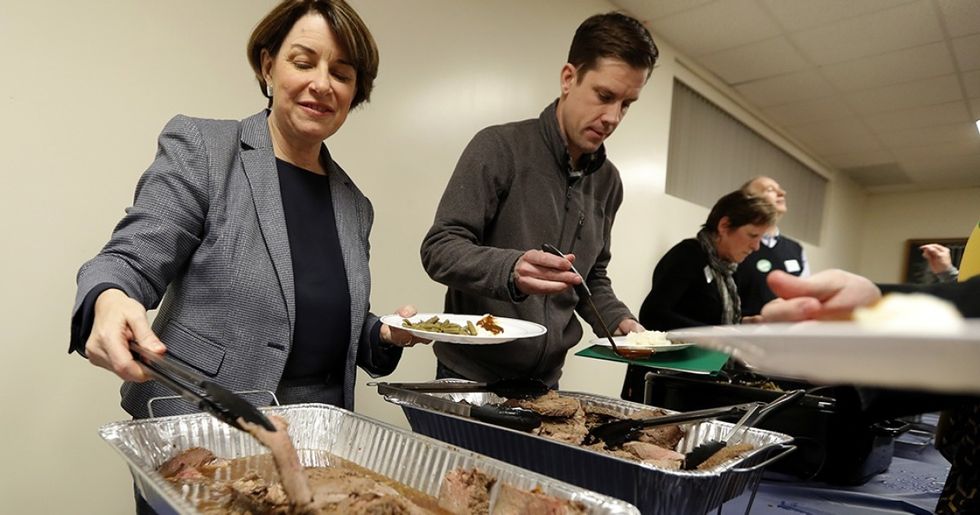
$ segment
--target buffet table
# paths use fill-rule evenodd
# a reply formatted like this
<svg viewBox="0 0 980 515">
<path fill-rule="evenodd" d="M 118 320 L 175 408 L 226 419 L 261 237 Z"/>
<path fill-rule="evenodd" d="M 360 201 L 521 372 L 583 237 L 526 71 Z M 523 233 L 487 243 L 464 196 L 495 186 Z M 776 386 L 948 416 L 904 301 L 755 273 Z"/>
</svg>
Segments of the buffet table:
<svg viewBox="0 0 980 515">
<path fill-rule="evenodd" d="M 929 442 L 916 441 L 914 436 L 904 436 L 896 441 L 895 455 L 888 470 L 862 485 L 848 487 L 828 485 L 824 483 L 795 481 L 791 478 L 766 472 L 753 502 L 751 513 L 764 515 L 771 514 L 785 515 L 802 513 L 815 514 L 847 513 L 856 515 L 894 513 L 933 513 L 946 476 L 949 470 L 949 464 Z M 726 503 L 722 508 L 722 514 L 742 514 L 749 502 L 751 494 L 747 493 Z M 934 419 L 936 415 L 926 415 Z"/>
</svg>

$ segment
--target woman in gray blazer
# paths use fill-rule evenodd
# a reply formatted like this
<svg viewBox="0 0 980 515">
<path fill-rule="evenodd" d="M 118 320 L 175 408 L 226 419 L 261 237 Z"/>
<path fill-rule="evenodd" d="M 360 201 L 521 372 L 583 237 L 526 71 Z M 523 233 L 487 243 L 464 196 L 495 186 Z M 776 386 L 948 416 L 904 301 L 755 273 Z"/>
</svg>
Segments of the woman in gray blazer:
<svg viewBox="0 0 980 515">
<path fill-rule="evenodd" d="M 290 0 L 277 5 L 256 27 L 248 43 L 248 58 L 270 107 L 241 121 L 210 120 L 176 116 L 160 134 L 156 159 L 139 180 L 134 201 L 100 253 L 79 269 L 70 348 L 124 379 L 121 405 L 135 417 L 148 417 L 147 401 L 172 394 L 148 378 L 145 369 L 132 359 L 127 342 L 180 360 L 233 391 L 275 391 L 282 402 L 325 402 L 351 409 L 357 365 L 375 377 L 393 372 L 403 348 L 418 342 L 409 333 L 383 324 L 369 309 L 369 235 L 373 220 L 372 206 L 322 144 L 341 127 L 351 109 L 368 100 L 378 68 L 378 52 L 372 36 L 355 11 L 342 0 Z M 154 415 L 181 414 L 193 408 L 181 401 L 154 403 Z M 159 312 L 150 328 L 145 310 L 158 307 Z M 407 317 L 415 311 L 408 305 L 399 311 Z"/>
</svg>

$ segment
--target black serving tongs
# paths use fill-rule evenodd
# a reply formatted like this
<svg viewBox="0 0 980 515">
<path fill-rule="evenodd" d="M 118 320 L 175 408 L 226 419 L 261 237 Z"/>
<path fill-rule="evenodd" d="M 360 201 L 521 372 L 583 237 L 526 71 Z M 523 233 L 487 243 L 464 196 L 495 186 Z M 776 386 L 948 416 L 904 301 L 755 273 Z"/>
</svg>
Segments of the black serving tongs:
<svg viewBox="0 0 980 515">
<path fill-rule="evenodd" d="M 608 449 L 614 449 L 635 438 L 636 434 L 646 428 L 699 421 L 752 412 L 762 406 L 762 402 L 754 402 L 729 406 L 712 408 L 643 419 L 622 419 L 597 425 L 591 428 L 585 438 L 584 443 L 588 445 L 602 441 Z"/>
<path fill-rule="evenodd" d="M 407 402 L 414 405 L 448 414 L 474 419 L 479 421 L 525 432 L 533 430 L 542 424 L 542 416 L 536 412 L 529 409 L 490 404 L 481 405 L 464 402 L 458 402 L 442 397 L 427 395 L 418 390 L 405 387 L 405 383 L 392 383 L 379 382 L 368 384 L 377 386 L 379 394 L 383 395 L 388 399 L 397 399 L 402 402 Z"/>
<path fill-rule="evenodd" d="M 433 393 L 460 393 L 489 392 L 501 397 L 512 399 L 527 399 L 545 395 L 549 389 L 548 385 L 538 379 L 518 377 L 488 382 L 453 381 L 444 381 L 440 380 L 427 382 L 405 383 L 385 383 L 390 386 L 418 392 Z M 377 383 L 368 383 L 372 385 Z"/>
<path fill-rule="evenodd" d="M 575 267 L 571 264 L 571 271 L 581 278 L 581 282 L 573 287 L 580 297 L 585 298 L 588 304 L 597 318 L 605 337 L 607 338 L 611 345 L 613 352 L 621 357 L 628 359 L 641 359 L 651 357 L 653 350 L 628 350 L 618 348 L 608 325 L 606 324 L 592 298 L 591 292 L 585 281 L 585 277 L 581 275 Z M 565 259 L 565 255 L 557 248 L 547 243 L 544 243 L 541 250 Z"/>
<path fill-rule="evenodd" d="M 240 396 L 165 356 L 161 356 L 145 350 L 134 342 L 130 342 L 130 349 L 138 360 L 148 371 L 150 376 L 202 410 L 207 412 L 224 422 L 240 430 L 246 431 L 238 422 L 239 418 L 252 423 L 260 425 L 270 432 L 275 432 L 276 428 L 269 419 L 254 406 Z M 200 389 L 204 393 L 199 393 L 192 386 Z"/>
</svg>

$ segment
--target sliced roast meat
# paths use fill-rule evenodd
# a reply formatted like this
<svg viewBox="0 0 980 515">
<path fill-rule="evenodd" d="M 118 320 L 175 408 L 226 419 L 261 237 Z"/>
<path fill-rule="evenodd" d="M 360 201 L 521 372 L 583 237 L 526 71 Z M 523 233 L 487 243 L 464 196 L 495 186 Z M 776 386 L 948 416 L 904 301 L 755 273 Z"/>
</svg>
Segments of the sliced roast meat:
<svg viewBox="0 0 980 515">
<path fill-rule="evenodd" d="M 638 458 L 642 461 L 651 460 L 668 460 L 682 461 L 684 458 L 684 454 L 649 443 L 637 441 L 631 441 L 623 444 L 623 448 Z"/>
<path fill-rule="evenodd" d="M 577 502 L 557 498 L 538 491 L 531 491 L 520 489 L 506 483 L 502 483 L 493 511 L 493 515 L 527 515 L 531 514 L 564 515 L 584 514 L 588 512 L 587 507 Z"/>
<path fill-rule="evenodd" d="M 288 434 L 288 423 L 280 417 L 272 415 L 268 417 L 278 430 L 272 433 L 260 425 L 249 422 L 239 417 L 238 423 L 260 442 L 269 449 L 273 457 L 284 490 L 291 501 L 297 513 L 311 513 L 313 497 L 297 453 Z"/>
<path fill-rule="evenodd" d="M 551 390 L 544 395 L 530 399 L 509 399 L 503 405 L 510 407 L 518 407 L 528 409 L 536 412 L 543 416 L 552 417 L 569 417 L 575 415 L 581 408 L 581 403 L 578 399 L 560 396 L 557 391 Z"/>
<path fill-rule="evenodd" d="M 654 444 L 667 449 L 675 449 L 685 435 L 684 429 L 678 425 L 671 425 L 667 426 L 661 426 L 646 428 L 640 431 L 637 437 L 638 441 Z"/>
<path fill-rule="evenodd" d="M 564 417 L 543 417 L 541 426 L 534 430 L 535 434 L 549 438 L 577 445 L 582 443 L 588 430 L 586 423 L 586 418 L 584 410 L 579 406 L 578 410 L 570 416 Z"/>
<path fill-rule="evenodd" d="M 291 507 L 289 500 L 280 483 L 268 483 L 254 471 L 250 471 L 242 477 L 231 482 L 228 487 L 232 497 L 228 509 L 232 514 L 257 514 L 284 515 L 290 513 Z"/>
<path fill-rule="evenodd" d="M 158 471 L 163 477 L 168 478 L 178 477 L 182 473 L 186 475 L 188 470 L 194 470 L 199 472 L 199 468 L 215 460 L 214 454 L 205 448 L 195 447 L 183 451 L 166 461 L 158 467 Z"/>
<path fill-rule="evenodd" d="M 446 474 L 440 487 L 438 498 L 440 507 L 453 513 L 481 515 L 489 514 L 490 491 L 497 480 L 476 469 L 455 469 Z"/>
<path fill-rule="evenodd" d="M 702 463 L 697 466 L 697 470 L 709 470 L 718 466 L 728 461 L 738 457 L 754 449 L 754 445 L 747 443 L 740 443 L 738 444 L 728 445 L 718 451 Z"/>
</svg>

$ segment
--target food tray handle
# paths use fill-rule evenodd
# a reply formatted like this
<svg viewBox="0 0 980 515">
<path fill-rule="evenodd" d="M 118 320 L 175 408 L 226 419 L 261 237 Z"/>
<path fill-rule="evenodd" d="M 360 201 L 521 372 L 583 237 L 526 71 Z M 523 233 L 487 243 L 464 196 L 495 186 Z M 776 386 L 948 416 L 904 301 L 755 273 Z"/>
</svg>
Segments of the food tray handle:
<svg viewBox="0 0 980 515">
<path fill-rule="evenodd" d="M 741 468 L 733 467 L 730 471 L 736 473 L 747 473 L 757 471 L 782 458 L 797 449 L 797 446 L 793 445 L 780 444 L 779 446 L 782 450 L 776 455 L 768 459 L 763 462 L 747 468 Z"/>
<path fill-rule="evenodd" d="M 149 418 L 155 418 L 153 410 L 153 402 L 158 401 L 168 400 L 183 399 L 183 397 L 179 395 L 173 395 L 169 396 L 165 396 L 153 397 L 147 401 L 147 407 Z M 246 390 L 244 391 L 236 391 L 232 393 L 241 395 L 250 394 L 268 394 L 272 399 L 273 405 L 280 406 L 277 396 L 270 390 Z"/>
</svg>

